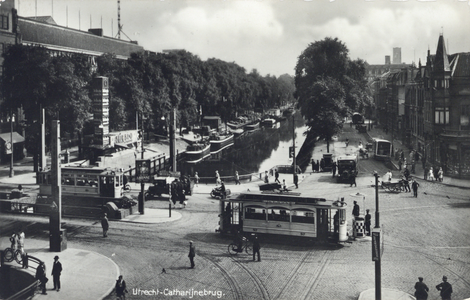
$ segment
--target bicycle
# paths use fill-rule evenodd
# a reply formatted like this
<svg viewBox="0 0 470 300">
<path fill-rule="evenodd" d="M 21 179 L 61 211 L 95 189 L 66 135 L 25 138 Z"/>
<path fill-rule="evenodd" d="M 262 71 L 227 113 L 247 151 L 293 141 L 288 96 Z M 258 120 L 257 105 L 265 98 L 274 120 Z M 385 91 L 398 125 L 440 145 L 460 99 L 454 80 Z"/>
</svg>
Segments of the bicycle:
<svg viewBox="0 0 470 300">
<path fill-rule="evenodd" d="M 248 254 L 252 254 L 253 252 L 253 246 L 252 242 L 247 239 L 248 238 L 243 237 L 242 245 L 241 249 L 238 249 L 238 245 L 236 242 L 232 242 L 232 243 L 228 245 L 228 251 L 231 256 L 237 255 L 238 253 L 242 253 L 245 249 L 245 252 Z"/>
<path fill-rule="evenodd" d="M 5 262 L 10 262 L 14 260 L 19 264 L 22 264 L 23 259 L 21 250 L 17 249 L 15 250 L 11 248 L 6 248 L 3 253 Z"/>
</svg>

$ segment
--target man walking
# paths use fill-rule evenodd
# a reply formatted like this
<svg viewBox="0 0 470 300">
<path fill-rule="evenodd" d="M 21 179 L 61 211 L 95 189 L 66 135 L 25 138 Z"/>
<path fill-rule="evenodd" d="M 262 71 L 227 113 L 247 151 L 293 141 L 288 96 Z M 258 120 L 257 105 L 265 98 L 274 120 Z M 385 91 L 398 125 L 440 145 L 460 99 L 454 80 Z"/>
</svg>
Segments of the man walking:
<svg viewBox="0 0 470 300">
<path fill-rule="evenodd" d="M 423 277 L 418 277 L 419 281 L 415 283 L 415 287 L 414 285 L 415 291 L 414 295 L 416 298 L 416 300 L 427 300 L 428 296 L 429 289 L 425 283 L 423 281 Z"/>
<path fill-rule="evenodd" d="M 62 268 L 62 266 L 60 262 L 59 261 L 59 256 L 55 256 L 54 258 L 54 262 L 51 275 L 53 276 L 53 282 L 54 286 L 53 290 L 57 290 L 58 293 L 60 290 L 60 279 Z"/>
<path fill-rule="evenodd" d="M 412 183 L 413 195 L 414 197 L 418 197 L 418 191 L 419 183 L 415 180 L 414 179 Z"/>
<path fill-rule="evenodd" d="M 258 260 L 258 261 L 262 261 L 260 259 L 260 244 L 257 236 L 255 236 L 253 243 L 253 261 L 255 261 L 255 254 L 257 254 Z"/>
<path fill-rule="evenodd" d="M 275 183 L 276 181 L 279 185 L 280 184 L 279 177 L 279 173 L 277 169 L 275 169 Z"/>
<path fill-rule="evenodd" d="M 107 233 L 109 228 L 109 224 L 108 220 L 107 215 L 105 212 L 101 220 L 101 224 L 103 232 L 103 237 L 107 237 Z"/>
<path fill-rule="evenodd" d="M 352 171 L 349 177 L 350 183 L 350 187 L 352 187 L 353 183 L 355 187 L 357 187 L 356 180 L 356 173 L 353 171 Z"/>
<path fill-rule="evenodd" d="M 196 249 L 195 244 L 194 246 L 193 241 L 190 241 L 189 253 L 188 256 L 190 260 L 191 266 L 191 268 L 194 268 L 195 266 L 194 260 Z"/>
<path fill-rule="evenodd" d="M 333 177 L 335 177 L 337 168 L 336 162 L 333 162 L 332 167 L 332 173 Z"/>
<path fill-rule="evenodd" d="M 451 295 L 453 291 L 452 289 L 452 285 L 451 284 L 447 282 L 447 277 L 445 276 L 444 275 L 442 279 L 443 281 L 443 282 L 437 285 L 436 288 L 439 292 L 440 290 L 440 295 L 442 299 L 443 300 L 451 300 Z"/>
</svg>

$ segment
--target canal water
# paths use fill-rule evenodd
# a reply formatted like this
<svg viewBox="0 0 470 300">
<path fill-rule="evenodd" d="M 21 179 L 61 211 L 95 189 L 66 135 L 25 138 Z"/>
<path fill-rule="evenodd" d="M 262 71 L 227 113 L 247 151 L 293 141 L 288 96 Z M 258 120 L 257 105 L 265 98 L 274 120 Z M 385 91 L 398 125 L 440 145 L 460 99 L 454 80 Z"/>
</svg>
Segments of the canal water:
<svg viewBox="0 0 470 300">
<path fill-rule="evenodd" d="M 180 167 L 184 174 L 188 174 L 192 177 L 196 171 L 200 177 L 214 177 L 215 171 L 218 170 L 221 176 L 233 176 L 237 170 L 239 175 L 263 173 L 277 165 L 292 165 L 292 158 L 289 158 L 289 148 L 293 143 L 293 127 L 295 126 L 296 155 L 306 138 L 304 134 L 307 128 L 304 121 L 298 112 L 294 115 L 295 125 L 292 116 L 281 122 L 274 128 L 264 128 L 251 132 L 245 132 L 240 137 L 235 138 L 234 145 L 218 154 L 196 164 L 189 164 L 183 163 Z"/>
</svg>

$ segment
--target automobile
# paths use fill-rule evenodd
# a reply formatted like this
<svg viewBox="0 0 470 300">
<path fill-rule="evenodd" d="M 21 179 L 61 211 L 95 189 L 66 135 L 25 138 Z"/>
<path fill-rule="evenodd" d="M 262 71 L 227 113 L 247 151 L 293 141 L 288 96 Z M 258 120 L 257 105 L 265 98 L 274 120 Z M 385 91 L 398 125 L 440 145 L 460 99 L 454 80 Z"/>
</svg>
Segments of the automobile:
<svg viewBox="0 0 470 300">
<path fill-rule="evenodd" d="M 352 174 L 356 175 L 357 177 L 358 172 L 357 167 L 358 159 L 356 155 L 345 155 L 343 156 L 339 156 L 336 160 L 338 176 L 337 177 L 337 182 L 348 182 L 351 175 Z"/>
<path fill-rule="evenodd" d="M 322 171 L 327 172 L 331 171 L 334 160 L 333 154 L 327 153 L 322 155 L 324 156 L 323 157 L 320 163 L 320 164 Z"/>
<path fill-rule="evenodd" d="M 151 199 L 159 197 L 163 194 L 170 194 L 170 185 L 174 180 L 178 179 L 182 182 L 183 186 L 183 190 L 185 191 L 185 195 L 192 195 L 194 184 L 188 176 L 182 176 L 178 177 L 170 176 L 157 176 L 152 179 L 152 184 L 145 193 L 145 199 Z"/>
</svg>

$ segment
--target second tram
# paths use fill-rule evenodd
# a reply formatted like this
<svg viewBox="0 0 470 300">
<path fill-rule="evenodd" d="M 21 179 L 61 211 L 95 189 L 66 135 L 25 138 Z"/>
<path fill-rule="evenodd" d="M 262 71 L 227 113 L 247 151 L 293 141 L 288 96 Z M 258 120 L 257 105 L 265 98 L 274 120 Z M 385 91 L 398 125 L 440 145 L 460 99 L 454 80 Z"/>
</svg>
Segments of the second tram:
<svg viewBox="0 0 470 300">
<path fill-rule="evenodd" d="M 390 141 L 382 139 L 378 139 L 374 138 L 373 141 L 373 149 L 372 147 L 374 157 L 378 160 L 390 160 L 393 154 L 393 149 L 392 144 Z"/>
<path fill-rule="evenodd" d="M 237 231 L 247 234 L 263 234 L 274 235 L 295 236 L 324 241 L 331 239 L 341 242 L 347 241 L 346 203 L 342 201 L 336 201 L 319 198 L 303 197 L 298 194 L 286 193 L 245 192 L 233 198 L 220 199 L 219 229 L 221 233 L 233 234 Z"/>
<path fill-rule="evenodd" d="M 357 112 L 353 113 L 353 114 L 351 118 L 352 119 L 352 123 L 356 125 L 360 124 L 364 124 L 364 118 L 360 113 Z"/>
</svg>

